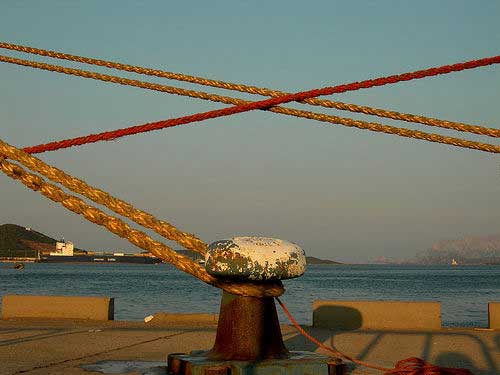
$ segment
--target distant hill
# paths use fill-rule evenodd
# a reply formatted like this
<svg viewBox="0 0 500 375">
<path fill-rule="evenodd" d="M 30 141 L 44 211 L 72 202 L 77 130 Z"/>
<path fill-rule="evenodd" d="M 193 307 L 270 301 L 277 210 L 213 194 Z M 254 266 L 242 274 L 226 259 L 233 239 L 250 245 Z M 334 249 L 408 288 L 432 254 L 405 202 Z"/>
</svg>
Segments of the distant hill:
<svg viewBox="0 0 500 375">
<path fill-rule="evenodd" d="M 425 251 L 417 256 L 417 262 L 427 264 L 449 264 L 453 258 L 460 264 L 500 264 L 500 235 L 491 235 L 482 237 L 468 236 L 460 239 L 448 240 L 444 240 L 434 243 L 429 250 Z"/>
<path fill-rule="evenodd" d="M 0 257 L 25 257 L 23 256 L 32 257 L 36 256 L 37 250 L 43 250 L 54 249 L 55 247 L 56 240 L 43 234 L 28 228 L 13 224 L 4 224 L 0 226 Z"/>
<path fill-rule="evenodd" d="M 330 260 L 320 259 L 315 257 L 309 256 L 307 256 L 306 259 L 307 264 L 311 265 L 312 264 L 334 265 L 341 265 L 342 263 Z"/>
<path fill-rule="evenodd" d="M 31 229 L 14 224 L 4 224 L 0 226 L 0 257 L 37 257 L 37 251 L 50 251 L 54 250 L 57 240 Z M 330 260 L 319 259 L 319 258 L 308 256 L 306 258 L 307 264 L 337 265 L 341 263 Z M 194 259 L 198 259 L 203 258 L 199 254 L 190 250 L 176 250 L 181 254 Z M 85 252 L 79 249 L 74 249 L 78 251 Z"/>
</svg>

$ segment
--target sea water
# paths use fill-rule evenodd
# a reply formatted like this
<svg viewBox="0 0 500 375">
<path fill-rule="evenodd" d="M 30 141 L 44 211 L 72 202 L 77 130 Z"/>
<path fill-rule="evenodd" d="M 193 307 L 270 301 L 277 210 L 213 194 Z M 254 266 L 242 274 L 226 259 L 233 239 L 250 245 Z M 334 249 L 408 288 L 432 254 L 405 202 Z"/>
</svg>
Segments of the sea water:
<svg viewBox="0 0 500 375">
<path fill-rule="evenodd" d="M 487 302 L 500 300 L 500 266 L 416 266 L 350 265 L 333 266 L 327 265 L 310 265 L 304 276 L 297 279 L 285 281 L 286 293 L 282 298 L 298 321 L 303 324 L 312 324 L 312 301 L 320 299 L 349 300 L 399 300 L 438 301 L 442 303 L 442 326 L 487 327 Z M 207 285 L 167 264 L 151 265 L 127 264 L 64 264 L 28 263 L 23 270 L 15 270 L 12 263 L 0 263 L 0 297 L 5 294 L 108 296 L 115 298 L 115 320 L 140 320 L 157 312 L 208 313 L 218 313 L 221 294 L 220 290 Z M 287 322 L 287 318 L 280 314 L 280 321 Z"/>
</svg>

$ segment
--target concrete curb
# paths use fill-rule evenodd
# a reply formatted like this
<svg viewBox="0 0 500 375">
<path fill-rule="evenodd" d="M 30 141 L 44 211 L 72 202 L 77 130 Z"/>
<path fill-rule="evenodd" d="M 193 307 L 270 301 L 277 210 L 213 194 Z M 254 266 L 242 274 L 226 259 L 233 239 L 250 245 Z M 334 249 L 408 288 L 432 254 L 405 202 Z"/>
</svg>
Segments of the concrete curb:
<svg viewBox="0 0 500 375">
<path fill-rule="evenodd" d="M 9 319 L 35 318 L 54 319 L 72 319 L 95 320 L 102 321 L 114 319 L 114 298 L 106 297 L 59 296 L 10 295 L 4 295 L 2 299 L 2 320 Z"/>
<path fill-rule="evenodd" d="M 500 329 L 500 302 L 490 302 L 488 305 L 488 316 L 489 328 L 492 329 Z"/>
<path fill-rule="evenodd" d="M 441 304 L 437 302 L 401 301 L 350 301 L 318 300 L 313 302 L 313 327 L 326 328 L 345 330 L 366 329 L 406 329 L 410 330 L 423 329 L 441 329 Z"/>
</svg>

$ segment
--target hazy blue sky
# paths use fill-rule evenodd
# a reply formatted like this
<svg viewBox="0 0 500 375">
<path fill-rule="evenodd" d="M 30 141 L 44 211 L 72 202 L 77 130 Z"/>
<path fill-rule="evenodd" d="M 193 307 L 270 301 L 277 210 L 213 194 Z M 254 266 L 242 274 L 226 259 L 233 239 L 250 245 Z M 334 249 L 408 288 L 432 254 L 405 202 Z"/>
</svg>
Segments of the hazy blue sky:
<svg viewBox="0 0 500 375">
<path fill-rule="evenodd" d="M 262 235 L 286 239 L 300 244 L 308 254 L 345 261 L 365 261 L 381 256 L 410 257 L 438 240 L 500 233 L 500 158 L 495 155 L 260 112 L 253 112 L 88 146 L 45 154 L 38 157 L 209 241 L 237 235 Z M 500 2 L 496 1 L 164 1 L 23 1 L 5 0 L 0 3 L 0 40 L 225 80 L 294 91 L 343 83 L 500 54 Z M 25 146 L 219 108 L 219 104 L 0 64 L 0 138 L 13 145 Z M 332 99 L 500 128 L 500 65 L 337 96 Z M 133 246 L 2 175 L 0 179 L 0 223 L 18 223 L 54 236 L 63 236 L 82 248 L 134 251 Z M 395 125 L 399 122 L 324 110 L 331 113 Z M 432 128 L 409 124 L 410 128 L 433 132 Z M 484 137 L 468 136 L 472 139 L 490 141 Z M 0 51 L 13 57 L 21 54 Z M 169 81 L 138 77 L 164 83 Z M 172 82 L 185 88 L 191 85 Z"/>
</svg>

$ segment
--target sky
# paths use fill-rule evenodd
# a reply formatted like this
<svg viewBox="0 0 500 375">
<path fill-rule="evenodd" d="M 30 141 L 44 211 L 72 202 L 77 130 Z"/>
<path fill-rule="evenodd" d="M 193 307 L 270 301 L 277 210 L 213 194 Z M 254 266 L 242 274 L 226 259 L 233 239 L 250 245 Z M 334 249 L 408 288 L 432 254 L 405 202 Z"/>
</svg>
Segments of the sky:
<svg viewBox="0 0 500 375">
<path fill-rule="evenodd" d="M 197 236 L 207 242 L 242 235 L 257 235 L 284 239 L 299 244 L 309 255 L 346 262 L 369 262 L 381 256 L 408 259 L 440 240 L 500 234 L 500 159 L 497 155 L 264 112 L 256 111 L 85 146 L 37 155 L 41 159 Z M 0 37 L 2 41 L 292 92 L 357 81 L 500 54 L 500 2 L 492 0 L 478 2 L 464 1 L 249 1 L 21 1 L 7 0 L 0 2 Z M 22 147 L 221 108 L 225 105 L 30 69 L 2 63 L 0 67 L 0 140 Z M 500 66 L 491 66 L 448 75 L 336 95 L 329 99 L 468 123 L 500 128 Z M 138 250 L 127 242 L 0 174 L 0 224 L 13 223 L 29 227 L 54 237 L 63 237 L 83 249 L 133 252 Z M 499 144 L 492 139 L 347 112 L 290 104 L 286 106 Z M 261 97 L 80 65 L 84 69 L 253 100 Z M 1 50 L 1 54 L 53 63 L 57 61 Z M 78 65 L 61 61 L 66 67 Z"/>
</svg>

